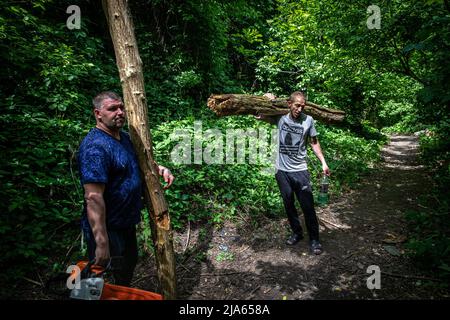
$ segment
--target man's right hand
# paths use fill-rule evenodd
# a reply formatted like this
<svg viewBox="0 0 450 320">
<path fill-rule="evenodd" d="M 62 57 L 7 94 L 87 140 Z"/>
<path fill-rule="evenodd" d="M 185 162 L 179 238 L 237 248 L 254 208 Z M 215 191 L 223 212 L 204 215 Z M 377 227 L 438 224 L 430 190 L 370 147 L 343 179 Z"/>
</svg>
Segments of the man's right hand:
<svg viewBox="0 0 450 320">
<path fill-rule="evenodd" d="M 105 267 L 106 267 L 109 262 L 110 258 L 110 254 L 109 245 L 107 244 L 105 245 L 98 245 L 96 246 L 95 255 L 95 264 L 98 265 Z"/>
<path fill-rule="evenodd" d="M 268 119 L 271 118 L 265 115 L 257 114 L 258 115 L 254 115 L 254 118 L 258 120 L 268 121 Z M 276 99 L 275 95 L 274 95 L 271 93 L 265 93 L 263 96 L 271 100 L 272 100 Z"/>
<path fill-rule="evenodd" d="M 276 98 L 276 96 L 274 94 L 270 93 L 265 93 L 263 96 L 271 100 L 275 100 Z"/>
</svg>

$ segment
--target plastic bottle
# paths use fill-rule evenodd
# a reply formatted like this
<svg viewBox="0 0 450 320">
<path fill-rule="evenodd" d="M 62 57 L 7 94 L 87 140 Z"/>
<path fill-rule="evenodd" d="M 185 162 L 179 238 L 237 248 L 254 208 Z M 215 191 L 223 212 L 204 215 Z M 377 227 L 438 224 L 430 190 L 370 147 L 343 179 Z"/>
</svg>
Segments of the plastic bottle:
<svg viewBox="0 0 450 320">
<path fill-rule="evenodd" d="M 324 174 L 321 180 L 320 189 L 318 200 L 319 205 L 327 205 L 328 203 L 329 197 L 328 193 L 329 185 L 329 180 L 327 176 L 325 175 Z"/>
</svg>

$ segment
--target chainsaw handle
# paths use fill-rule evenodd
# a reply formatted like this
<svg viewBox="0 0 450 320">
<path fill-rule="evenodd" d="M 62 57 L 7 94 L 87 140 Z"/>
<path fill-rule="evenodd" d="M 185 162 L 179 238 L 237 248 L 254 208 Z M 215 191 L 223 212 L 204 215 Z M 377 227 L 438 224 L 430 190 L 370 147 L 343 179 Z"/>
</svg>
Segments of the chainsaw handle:
<svg viewBox="0 0 450 320">
<path fill-rule="evenodd" d="M 123 256 L 111 256 L 108 261 L 106 267 L 98 266 L 100 265 L 95 265 L 95 258 L 87 263 L 86 265 L 81 272 L 80 276 L 82 280 L 83 279 L 94 277 L 100 277 L 106 272 L 112 272 L 119 271 L 123 269 Z M 102 271 L 97 271 L 91 272 L 91 267 L 100 267 Z"/>
<path fill-rule="evenodd" d="M 95 277 L 100 277 L 108 270 L 109 270 L 111 262 L 111 258 L 109 261 L 106 267 L 99 273 L 91 272 L 91 267 L 95 265 L 95 259 L 94 259 L 90 261 L 89 261 L 83 269 L 80 274 L 80 279 L 83 279 Z"/>
</svg>

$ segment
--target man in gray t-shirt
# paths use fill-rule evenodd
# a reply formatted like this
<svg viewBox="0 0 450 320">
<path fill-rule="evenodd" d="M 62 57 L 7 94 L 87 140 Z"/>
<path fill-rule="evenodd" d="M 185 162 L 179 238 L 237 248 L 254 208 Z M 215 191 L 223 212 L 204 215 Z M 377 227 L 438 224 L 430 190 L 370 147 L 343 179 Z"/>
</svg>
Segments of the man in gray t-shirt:
<svg viewBox="0 0 450 320">
<path fill-rule="evenodd" d="M 288 172 L 302 171 L 307 170 L 306 155 L 307 155 L 306 144 L 309 137 L 316 137 L 317 133 L 314 125 L 314 121 L 312 117 L 301 112 L 298 119 L 293 119 L 290 113 L 280 117 L 277 123 L 277 125 L 279 132 L 279 147 L 276 164 L 276 169 Z"/>
<path fill-rule="evenodd" d="M 318 140 L 313 118 L 303 113 L 306 102 L 305 95 L 301 92 L 293 92 L 288 100 L 288 105 L 291 111 L 286 115 L 274 117 L 258 116 L 257 118 L 277 125 L 279 136 L 279 146 L 276 163 L 277 172 L 275 176 L 280 190 L 287 215 L 293 233 L 290 238 L 285 243 L 292 246 L 303 238 L 303 231 L 297 211 L 295 207 L 295 201 L 294 194 L 296 195 L 304 214 L 306 227 L 308 231 L 311 252 L 315 254 L 322 254 L 322 247 L 319 241 L 319 227 L 315 210 L 310 179 L 306 159 L 307 152 L 306 145 L 309 139 L 311 146 L 315 154 L 321 162 L 323 173 L 330 176 L 330 171 L 324 157 Z M 265 94 L 266 97 L 272 100 L 276 98 L 271 94 Z"/>
</svg>

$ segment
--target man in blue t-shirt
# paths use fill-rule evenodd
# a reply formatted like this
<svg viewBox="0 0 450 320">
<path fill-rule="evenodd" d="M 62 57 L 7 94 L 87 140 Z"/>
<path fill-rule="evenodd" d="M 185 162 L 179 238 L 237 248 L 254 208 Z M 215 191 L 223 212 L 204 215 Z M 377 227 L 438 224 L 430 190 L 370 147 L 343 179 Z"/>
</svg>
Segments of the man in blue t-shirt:
<svg viewBox="0 0 450 320">
<path fill-rule="evenodd" d="M 279 142 L 276 163 L 276 167 L 277 171 L 275 177 L 280 190 L 284 205 L 293 234 L 287 239 L 286 244 L 293 245 L 300 241 L 303 237 L 303 231 L 297 211 L 295 207 L 295 195 L 299 201 L 305 218 L 305 222 L 309 237 L 311 252 L 315 254 L 321 254 L 323 250 L 319 240 L 319 226 L 314 206 L 314 202 L 309 174 L 306 160 L 307 152 L 306 148 L 308 140 L 310 140 L 311 146 L 316 156 L 321 162 L 323 171 L 325 175 L 330 175 L 330 171 L 324 157 L 318 140 L 313 118 L 303 113 L 306 103 L 306 98 L 302 92 L 296 91 L 289 96 L 288 103 L 290 111 L 287 115 L 270 117 L 268 116 L 258 116 L 255 118 L 277 125 Z M 276 98 L 273 94 L 268 93 L 263 95 L 272 100 Z"/>
<path fill-rule="evenodd" d="M 96 127 L 90 130 L 81 143 L 78 153 L 78 160 L 81 183 L 84 189 L 84 205 L 81 225 L 87 244 L 90 262 L 95 259 L 95 264 L 106 266 L 111 257 L 122 257 L 120 267 L 114 274 L 116 284 L 129 285 L 131 281 L 137 261 L 138 253 L 136 235 L 136 224 L 140 222 L 142 205 L 142 186 L 138 161 L 132 143 L 128 134 L 121 130 L 126 121 L 124 106 L 122 98 L 113 92 L 102 92 L 93 99 L 94 113 L 96 120 Z M 167 189 L 173 182 L 174 178 L 169 169 L 159 165 L 159 174 L 165 179 Z"/>
</svg>

